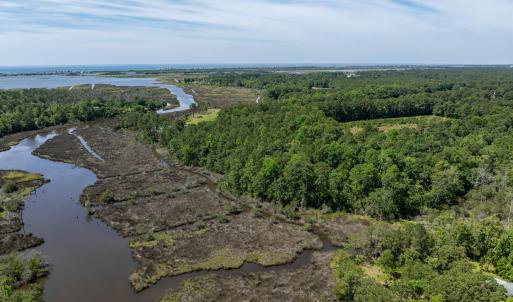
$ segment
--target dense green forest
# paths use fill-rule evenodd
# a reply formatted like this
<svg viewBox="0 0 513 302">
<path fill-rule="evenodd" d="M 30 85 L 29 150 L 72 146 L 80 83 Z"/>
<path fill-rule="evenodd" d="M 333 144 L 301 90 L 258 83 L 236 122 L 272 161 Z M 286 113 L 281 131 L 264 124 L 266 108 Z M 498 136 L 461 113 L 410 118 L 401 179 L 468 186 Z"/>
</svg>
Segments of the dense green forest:
<svg viewBox="0 0 513 302">
<path fill-rule="evenodd" d="M 176 160 L 188 165 L 201 166 L 222 174 L 221 187 L 238 195 L 251 195 L 257 199 L 273 202 L 290 217 L 298 218 L 300 209 L 318 209 L 322 212 L 344 212 L 375 217 L 365 236 L 354 237 L 332 261 L 337 285 L 337 297 L 343 301 L 505 301 L 504 289 L 493 282 L 494 275 L 513 281 L 513 232 L 511 228 L 513 191 L 513 70 L 509 68 L 444 68 L 360 72 L 354 77 L 342 72 L 281 73 L 277 72 L 221 72 L 187 79 L 188 85 L 196 83 L 261 89 L 267 93 L 260 103 L 239 105 L 221 110 L 216 120 L 188 126 L 184 119 L 170 120 L 151 111 L 163 104 L 159 100 L 147 99 L 130 100 L 73 99 L 55 95 L 53 90 L 0 91 L 0 135 L 75 120 L 83 120 L 120 115 L 118 127 L 138 129 L 144 139 L 167 147 Z M 370 277 L 361 267 L 369 267 L 380 272 L 380 276 Z M 37 123 L 39 116 L 51 122 Z"/>
<path fill-rule="evenodd" d="M 62 124 L 71 121 L 88 121 L 103 118 L 107 118 L 131 111 L 143 112 L 152 111 L 165 105 L 165 100 L 170 96 L 167 90 L 161 91 L 157 89 L 139 88 L 121 88 L 104 85 L 98 85 L 94 91 L 89 88 L 80 87 L 70 90 L 66 88 L 52 89 L 0 90 L 0 137 L 4 135 L 22 131 L 39 129 L 50 126 Z"/>
<path fill-rule="evenodd" d="M 354 243 L 336 257 L 333 263 L 339 285 L 338 298 L 343 301 L 505 301 L 504 289 L 496 285 L 488 272 L 513 281 L 513 234 L 510 228 L 510 204 L 513 198 L 513 163 L 511 158 L 513 147 L 513 71 L 506 69 L 444 69 L 440 70 L 378 71 L 360 73 L 358 77 L 348 77 L 342 73 L 312 73 L 299 75 L 275 73 L 243 74 L 218 74 L 200 80 L 211 84 L 242 86 L 267 90 L 267 100 L 259 104 L 246 104 L 222 110 L 215 121 L 186 126 L 183 121 L 171 121 L 151 115 L 128 114 L 123 117 L 121 126 L 139 128 L 145 138 L 165 144 L 179 161 L 189 165 L 203 166 L 223 174 L 222 187 L 237 194 L 245 194 L 277 203 L 287 213 L 303 207 L 370 215 L 387 221 L 408 218 L 417 222 L 386 223 L 378 221 L 365 238 L 356 238 Z M 362 265 L 377 267 L 387 276 L 383 284 L 361 271 Z"/>
<path fill-rule="evenodd" d="M 185 127 L 178 122 L 167 122 L 163 129 L 155 117 L 153 126 L 145 120 L 144 124 L 148 135 L 166 145 L 179 160 L 189 165 L 203 166 L 225 175 L 222 182 L 223 187 L 238 194 L 247 194 L 294 208 L 327 206 L 334 210 L 342 210 L 385 218 L 413 217 L 426 209 L 465 204 L 462 200 L 469 199 L 471 203 L 486 188 L 496 186 L 495 198 L 488 198 L 499 216 L 504 219 L 507 214 L 511 168 L 510 150 L 513 143 L 513 72 L 508 69 L 376 71 L 362 73 L 357 77 L 348 77 L 342 73 L 312 73 L 300 75 L 275 73 L 245 74 L 240 75 L 224 74 L 215 75 L 201 80 L 213 83 L 266 89 L 268 93 L 267 101 L 257 104 L 241 105 L 223 110 L 215 122 Z M 312 89 L 319 85 L 330 89 Z"/>
<path fill-rule="evenodd" d="M 421 224 L 407 222 L 395 227 L 385 223 L 377 223 L 363 236 L 350 245 L 349 252 L 340 249 L 332 262 L 337 282 L 337 297 L 342 301 L 452 301 L 456 302 L 489 301 L 502 301 L 506 300 L 504 288 L 500 286 L 473 261 L 484 251 L 491 242 L 497 240 L 502 243 L 488 256 L 492 258 L 508 243 L 511 234 L 499 235 L 500 227 L 488 220 L 484 224 L 455 222 L 447 217 L 440 217 L 431 226 L 430 231 Z M 501 270 L 506 260 L 496 265 Z"/>
</svg>

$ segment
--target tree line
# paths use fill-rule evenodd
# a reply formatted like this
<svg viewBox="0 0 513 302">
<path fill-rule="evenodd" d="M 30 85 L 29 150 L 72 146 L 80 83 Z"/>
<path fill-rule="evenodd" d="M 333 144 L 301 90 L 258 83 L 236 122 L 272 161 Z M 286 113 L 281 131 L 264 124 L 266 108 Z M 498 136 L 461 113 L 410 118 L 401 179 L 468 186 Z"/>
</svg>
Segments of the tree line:
<svg viewBox="0 0 513 302">
<path fill-rule="evenodd" d="M 93 97 L 87 94 L 78 94 L 67 89 L 36 89 L 14 90 L 0 90 L 0 137 L 9 134 L 29 130 L 33 130 L 66 123 L 70 121 L 89 121 L 102 118 L 110 118 L 128 112 L 145 112 L 152 111 L 165 105 L 164 101 L 152 95 L 148 97 L 143 96 L 129 97 L 131 88 L 127 88 L 115 94 L 103 92 L 99 88 Z"/>
<path fill-rule="evenodd" d="M 224 175 L 221 186 L 237 194 L 248 194 L 264 200 L 273 201 L 284 207 L 329 207 L 333 209 L 366 214 L 384 218 L 412 217 L 430 208 L 440 208 L 463 204 L 467 196 L 489 184 L 479 182 L 478 178 L 484 173 L 493 178 L 499 175 L 507 175 L 512 166 L 509 151 L 513 143 L 513 94 L 513 72 L 506 70 L 484 70 L 424 70 L 384 72 L 372 71 L 355 78 L 348 78 L 343 74 L 310 74 L 296 75 L 269 73 L 238 75 L 224 74 L 201 80 L 224 85 L 237 85 L 234 79 L 239 78 L 246 86 L 271 89 L 277 85 L 286 85 L 293 88 L 276 98 L 257 104 L 240 105 L 222 110 L 216 121 L 192 126 L 181 126 L 175 121 L 166 121 L 150 127 L 153 132 L 147 135 L 167 146 L 177 159 L 188 165 L 203 166 Z M 309 84 L 327 78 L 329 90 L 312 90 Z M 388 121 L 399 125 L 394 131 L 383 130 L 382 125 L 386 118 L 403 118 Z M 127 119 L 140 120 L 142 116 L 132 115 Z M 509 191 L 509 177 L 502 186 Z M 507 207 L 505 199 L 498 200 L 491 199 Z M 412 124 L 413 127 L 400 128 L 400 124 Z"/>
</svg>

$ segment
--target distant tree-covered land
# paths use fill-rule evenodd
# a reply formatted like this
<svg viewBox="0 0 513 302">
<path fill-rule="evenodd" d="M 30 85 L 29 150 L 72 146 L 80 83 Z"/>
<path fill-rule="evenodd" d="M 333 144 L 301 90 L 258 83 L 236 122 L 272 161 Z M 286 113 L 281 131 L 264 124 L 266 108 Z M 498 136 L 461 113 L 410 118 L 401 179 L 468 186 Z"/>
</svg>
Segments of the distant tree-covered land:
<svg viewBox="0 0 513 302">
<path fill-rule="evenodd" d="M 0 137 L 9 134 L 22 131 L 40 129 L 45 127 L 63 124 L 70 121 L 88 121 L 103 118 L 113 117 L 131 111 L 141 112 L 152 111 L 176 100 L 172 98 L 166 89 L 134 87 L 117 87 L 106 85 L 96 85 L 94 91 L 89 84 L 72 88 L 38 89 L 0 90 Z"/>
<path fill-rule="evenodd" d="M 325 207 L 384 218 L 413 217 L 428 208 L 441 208 L 478 201 L 477 194 L 485 188 L 498 197 L 492 207 L 505 209 L 496 213 L 504 219 L 508 212 L 510 184 L 513 180 L 511 153 L 513 145 L 513 72 L 509 69 L 444 69 L 438 70 L 382 71 L 361 72 L 354 78 L 342 73 L 322 73 L 292 74 L 287 73 L 217 74 L 201 79 L 213 84 L 265 89 L 267 94 L 266 101 L 256 104 L 245 104 L 222 110 L 215 121 L 184 127 L 180 121 L 159 123 L 158 119 L 138 116 L 126 117 L 128 123 L 135 123 L 132 119 L 146 119 L 144 123 L 148 135 L 168 146 L 177 159 L 189 165 L 203 166 L 224 175 L 222 183 L 225 188 L 239 194 L 247 194 L 291 207 Z M 146 120 L 153 120 L 156 125 L 150 126 Z"/>
</svg>

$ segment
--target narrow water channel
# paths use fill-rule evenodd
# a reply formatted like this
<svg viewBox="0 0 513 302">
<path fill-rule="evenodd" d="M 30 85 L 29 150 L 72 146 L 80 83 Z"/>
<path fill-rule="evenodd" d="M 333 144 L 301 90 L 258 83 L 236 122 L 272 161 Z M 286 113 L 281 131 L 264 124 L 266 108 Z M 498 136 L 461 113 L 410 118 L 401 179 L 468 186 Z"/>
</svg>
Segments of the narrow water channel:
<svg viewBox="0 0 513 302">
<path fill-rule="evenodd" d="M 68 129 L 68 134 L 75 136 L 80 142 L 83 147 L 85 148 L 88 153 L 97 159 L 101 161 L 104 161 L 104 159 L 93 150 L 89 145 L 85 139 L 81 136 L 75 133 L 76 128 L 72 128 Z"/>
<path fill-rule="evenodd" d="M 79 202 L 79 198 L 85 188 L 95 183 L 97 179 L 93 171 L 70 164 L 43 159 L 33 155 L 32 152 L 44 143 L 59 134 L 51 133 L 26 139 L 7 151 L 0 153 L 0 170 L 20 170 L 42 174 L 49 182 L 40 187 L 29 197 L 23 210 L 24 232 L 31 233 L 45 240 L 44 244 L 37 248 L 48 260 L 52 268 L 50 275 L 45 282 L 45 300 L 49 302 L 100 302 L 107 301 L 111 302 L 154 301 L 163 295 L 169 289 L 177 288 L 182 280 L 203 275 L 232 276 L 239 276 L 249 273 L 286 269 L 293 270 L 310 263 L 313 251 L 304 251 L 292 263 L 270 267 L 265 267 L 249 263 L 238 269 L 228 270 L 195 272 L 173 277 L 164 278 L 156 284 L 140 293 L 134 293 L 128 281 L 128 276 L 135 270 L 136 265 L 131 256 L 128 241 L 102 222 L 90 216 Z M 101 79 L 89 83 L 105 83 L 132 86 L 157 86 L 168 89 L 177 96 L 181 107 L 159 112 L 164 113 L 187 110 L 194 101 L 193 97 L 187 94 L 179 87 L 157 83 L 150 79 Z M 27 82 L 18 81 L 14 84 L 23 86 L 48 87 L 62 87 L 61 78 L 51 77 Z M 100 158 L 84 139 L 76 136 L 91 155 Z M 323 251 L 334 249 L 328 241 L 322 238 L 324 243 Z M 0 78 L 0 88 L 12 88 Z M 70 82 L 71 78 L 63 78 L 69 83 L 79 84 L 87 79 Z M 166 163 L 162 162 L 163 167 L 169 167 Z M 69 133 L 74 134 L 72 128 Z M 208 186 L 213 188 L 214 184 Z"/>
<path fill-rule="evenodd" d="M 179 106 L 172 109 L 162 109 L 157 111 L 158 114 L 163 114 L 188 110 L 195 101 L 193 96 L 186 93 L 182 88 L 175 85 L 161 83 L 158 79 L 150 78 L 120 77 L 113 77 L 94 75 L 75 76 L 55 75 L 48 76 L 44 75 L 27 76 L 22 75 L 18 76 L 0 76 L 0 89 L 9 89 L 50 88 L 67 87 L 72 90 L 75 85 L 86 84 L 90 85 L 93 90 L 96 84 L 105 84 L 118 86 L 145 87 L 155 87 L 167 89 L 172 94 L 176 96 L 179 102 Z"/>
<path fill-rule="evenodd" d="M 128 246 L 128 242 L 103 223 L 89 216 L 79 202 L 79 197 L 85 188 L 97 182 L 95 174 L 89 170 L 65 163 L 51 161 L 32 155 L 32 151 L 57 134 L 53 133 L 26 139 L 6 152 L 0 153 L 0 170 L 21 170 L 42 174 L 49 182 L 40 187 L 29 197 L 23 210 L 24 232 L 31 233 L 45 240 L 44 244 L 37 248 L 48 260 L 52 268 L 51 273 L 45 284 L 45 301 L 138 301 L 130 298 L 132 291 L 126 277 L 135 269 Z"/>
<path fill-rule="evenodd" d="M 85 301 L 109 301 L 113 302 L 154 301 L 169 289 L 178 287 L 181 281 L 188 278 L 211 274 L 222 276 L 239 276 L 246 273 L 285 269 L 297 269 L 309 263 L 312 256 L 312 251 L 304 251 L 293 263 L 266 268 L 256 264 L 245 264 L 240 269 L 230 270 L 222 270 L 215 272 L 201 271 L 163 279 L 157 284 L 138 294 L 133 291 L 128 282 L 128 277 L 135 268 L 128 246 L 128 241 L 120 236 L 104 223 L 88 215 L 86 211 L 79 202 L 79 197 L 85 188 L 96 182 L 96 176 L 90 170 L 73 165 L 40 158 L 31 154 L 34 150 L 58 134 L 53 133 L 26 139 L 9 150 L 0 153 L 0 170 L 21 170 L 42 174 L 49 182 L 37 189 L 28 199 L 23 213 L 24 231 L 45 239 L 45 243 L 37 249 L 45 255 L 53 269 L 45 284 L 45 299 L 50 302 Z M 333 248 L 326 240 L 324 250 L 329 250 Z"/>
</svg>

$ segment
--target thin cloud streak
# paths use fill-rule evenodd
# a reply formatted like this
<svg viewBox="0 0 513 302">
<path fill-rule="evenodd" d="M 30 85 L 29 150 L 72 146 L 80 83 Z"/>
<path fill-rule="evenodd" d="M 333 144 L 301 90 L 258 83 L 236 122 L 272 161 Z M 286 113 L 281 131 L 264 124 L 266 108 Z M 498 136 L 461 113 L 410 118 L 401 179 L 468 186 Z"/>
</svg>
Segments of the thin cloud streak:
<svg viewBox="0 0 513 302">
<path fill-rule="evenodd" d="M 156 0 L 152 1 L 134 0 L 87 1 L 75 0 L 0 0 L 0 38 L 3 42 L 0 51 L 0 65 L 127 63 L 256 63 L 279 62 L 287 63 L 316 62 L 366 63 L 513 63 L 513 23 L 508 20 L 513 14 L 513 2 L 508 0 L 492 0 L 470 4 L 463 0 L 331 0 L 312 1 L 230 0 Z"/>
</svg>

